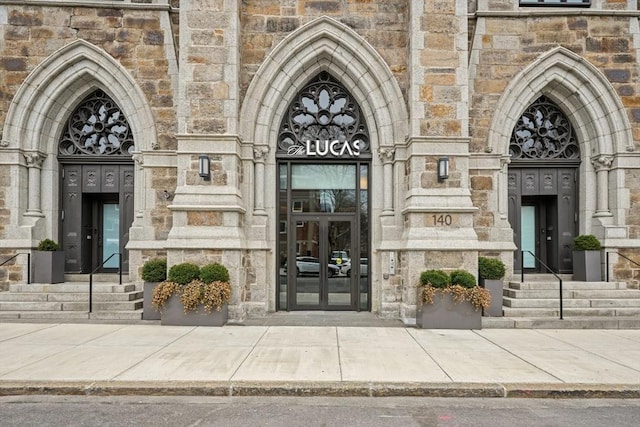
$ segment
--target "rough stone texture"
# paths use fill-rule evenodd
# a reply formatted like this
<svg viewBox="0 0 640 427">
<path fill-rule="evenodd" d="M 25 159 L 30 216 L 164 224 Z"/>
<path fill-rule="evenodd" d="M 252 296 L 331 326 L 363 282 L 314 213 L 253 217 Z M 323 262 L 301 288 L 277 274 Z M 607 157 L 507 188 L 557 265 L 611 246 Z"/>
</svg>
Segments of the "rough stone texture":
<svg viewBox="0 0 640 427">
<path fill-rule="evenodd" d="M 243 96 L 256 71 L 272 49 L 290 33 L 312 19 L 322 16 L 329 16 L 347 25 L 367 40 L 386 61 L 404 92 L 408 89 L 407 57 L 409 36 L 407 32 L 408 22 L 408 6 L 405 0 L 329 1 L 276 2 L 261 0 L 249 0 L 241 2 L 241 25 L 243 29 L 241 36 L 241 54 L 242 60 L 240 81 L 241 95 Z"/>
</svg>

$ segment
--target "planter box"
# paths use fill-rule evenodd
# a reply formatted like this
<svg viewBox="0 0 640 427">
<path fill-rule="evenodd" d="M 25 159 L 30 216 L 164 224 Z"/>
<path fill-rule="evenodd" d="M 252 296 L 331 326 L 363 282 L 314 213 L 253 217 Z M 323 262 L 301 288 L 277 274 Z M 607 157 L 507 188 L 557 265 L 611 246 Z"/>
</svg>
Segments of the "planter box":
<svg viewBox="0 0 640 427">
<path fill-rule="evenodd" d="M 143 289 L 143 320 L 161 320 L 161 314 L 159 310 L 152 304 L 152 295 L 153 289 L 157 286 L 159 282 L 144 282 Z"/>
<path fill-rule="evenodd" d="M 481 310 L 476 311 L 470 302 L 454 303 L 452 295 L 437 293 L 434 297 L 434 303 L 421 306 L 418 311 L 416 318 L 416 323 L 420 328 L 429 329 L 481 329 L 482 323 L 481 314 Z"/>
<path fill-rule="evenodd" d="M 63 251 L 34 251 L 32 258 L 32 283 L 60 283 L 64 282 L 65 255 Z"/>
<path fill-rule="evenodd" d="M 483 309 L 482 313 L 484 316 L 497 317 L 503 317 L 503 280 L 497 279 L 481 279 L 480 286 L 488 290 L 491 296 L 491 305 L 487 309 Z"/>
<path fill-rule="evenodd" d="M 577 281 L 593 281 L 597 282 L 602 280 L 601 267 L 601 252 L 596 250 L 592 251 L 573 251 L 573 279 Z"/>
<path fill-rule="evenodd" d="M 226 304 L 218 311 L 214 310 L 210 313 L 205 312 L 204 307 L 200 307 L 195 311 L 191 311 L 185 314 L 183 306 L 178 295 L 172 295 L 167 301 L 161 312 L 161 325 L 186 326 L 222 326 L 227 323 L 228 315 L 228 305 Z"/>
</svg>

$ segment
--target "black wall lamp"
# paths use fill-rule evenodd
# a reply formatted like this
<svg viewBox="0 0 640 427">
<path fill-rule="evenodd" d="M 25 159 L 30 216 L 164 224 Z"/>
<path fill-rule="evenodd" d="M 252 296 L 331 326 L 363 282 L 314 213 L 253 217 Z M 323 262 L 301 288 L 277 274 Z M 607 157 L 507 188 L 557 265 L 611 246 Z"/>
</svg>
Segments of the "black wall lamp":
<svg viewBox="0 0 640 427">
<path fill-rule="evenodd" d="M 200 154 L 199 157 L 199 176 L 205 180 L 209 180 L 210 178 L 210 160 L 208 156 L 204 154 Z"/>
<path fill-rule="evenodd" d="M 438 161 L 437 171 L 438 177 L 438 182 L 442 182 L 447 179 L 449 178 L 449 158 L 447 157 L 441 157 Z"/>
</svg>

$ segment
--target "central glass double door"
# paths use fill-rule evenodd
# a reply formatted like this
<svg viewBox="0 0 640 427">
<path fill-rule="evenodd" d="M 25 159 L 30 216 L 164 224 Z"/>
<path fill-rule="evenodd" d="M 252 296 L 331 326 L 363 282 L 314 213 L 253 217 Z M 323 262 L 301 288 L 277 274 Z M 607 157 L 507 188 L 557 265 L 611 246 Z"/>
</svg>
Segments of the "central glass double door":
<svg viewBox="0 0 640 427">
<path fill-rule="evenodd" d="M 292 215 L 291 224 L 297 232 L 289 233 L 289 260 L 295 259 L 295 263 L 287 263 L 285 269 L 289 286 L 289 308 L 296 310 L 312 309 L 327 310 L 356 310 L 360 304 L 359 284 L 366 275 L 361 268 L 358 239 L 357 241 L 355 215 L 311 215 Z"/>
</svg>

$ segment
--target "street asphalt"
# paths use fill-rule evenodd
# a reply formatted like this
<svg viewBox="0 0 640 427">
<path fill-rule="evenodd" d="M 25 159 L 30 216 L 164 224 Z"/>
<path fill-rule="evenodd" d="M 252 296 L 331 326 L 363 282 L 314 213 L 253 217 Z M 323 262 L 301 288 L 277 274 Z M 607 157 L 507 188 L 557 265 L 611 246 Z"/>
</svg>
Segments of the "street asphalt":
<svg viewBox="0 0 640 427">
<path fill-rule="evenodd" d="M 429 330 L 412 327 L 272 326 L 177 327 L 152 324 L 37 323 L 0 323 L 0 395 L 47 394 L 103 395 L 334 396 L 545 397 L 640 398 L 640 330 L 519 329 Z"/>
</svg>

